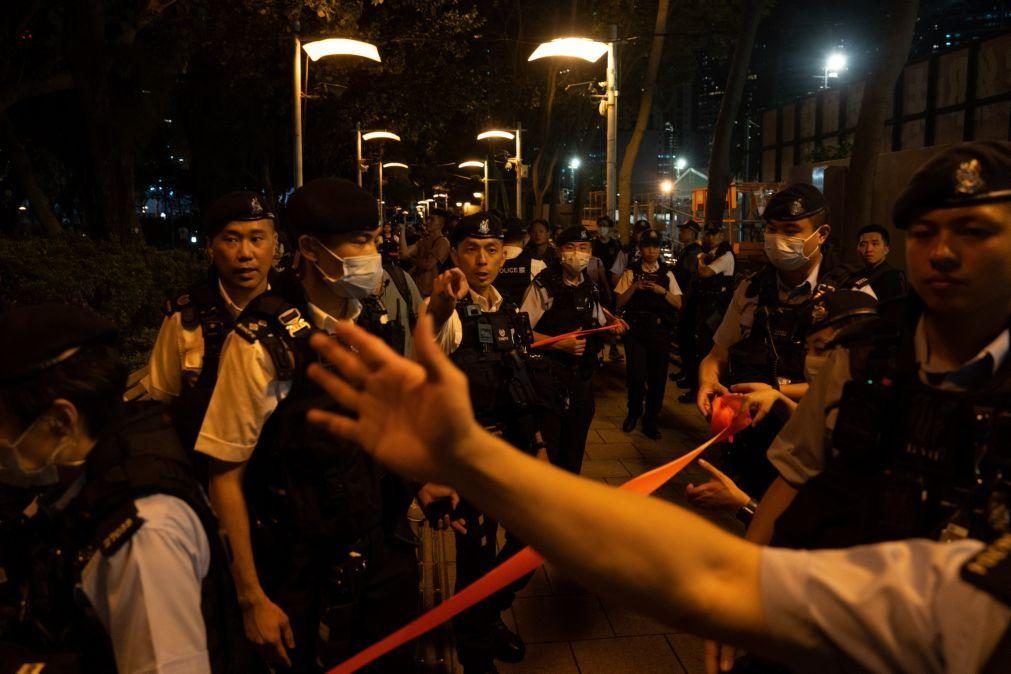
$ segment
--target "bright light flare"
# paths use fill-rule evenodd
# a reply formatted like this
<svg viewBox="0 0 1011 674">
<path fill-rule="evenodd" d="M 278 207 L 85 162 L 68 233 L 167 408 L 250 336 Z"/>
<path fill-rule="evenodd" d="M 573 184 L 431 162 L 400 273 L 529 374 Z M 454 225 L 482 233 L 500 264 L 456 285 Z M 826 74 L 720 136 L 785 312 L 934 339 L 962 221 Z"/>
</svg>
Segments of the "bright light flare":
<svg viewBox="0 0 1011 674">
<path fill-rule="evenodd" d="M 377 62 L 381 62 L 377 47 L 369 43 L 350 39 L 338 38 L 328 38 L 309 42 L 303 45 L 303 49 L 312 61 L 317 61 L 321 58 L 328 56 L 340 55 L 359 56 Z"/>
<path fill-rule="evenodd" d="M 837 73 L 845 69 L 847 65 L 847 57 L 841 53 L 836 52 L 829 55 L 826 61 L 826 70 L 831 73 Z"/>
<path fill-rule="evenodd" d="M 566 57 L 579 58 L 592 63 L 597 61 L 608 52 L 608 44 L 585 38 L 568 37 L 570 38 L 559 38 L 539 45 L 529 57 L 528 62 L 543 58 L 558 57 Z"/>
<path fill-rule="evenodd" d="M 403 163 L 399 162 L 389 162 L 383 164 L 383 169 L 396 168 L 409 169 L 409 166 Z"/>
<path fill-rule="evenodd" d="M 490 130 L 481 133 L 477 136 L 477 140 L 494 139 L 514 140 L 515 134 L 508 131 L 500 130 Z"/>
<path fill-rule="evenodd" d="M 484 162 L 479 161 L 475 160 L 469 160 L 463 162 L 458 165 L 458 168 L 462 169 L 465 168 L 484 168 Z"/>
<path fill-rule="evenodd" d="M 581 165 L 581 161 L 579 157 L 574 157 L 570 159 L 569 166 L 570 169 L 575 170 L 579 169 Z"/>
<path fill-rule="evenodd" d="M 472 196 L 476 199 L 483 199 L 483 195 L 484 196 L 482 192 L 474 192 Z"/>
<path fill-rule="evenodd" d="M 659 186 L 660 190 L 663 194 L 670 194 L 673 189 L 673 182 L 668 179 L 662 180 Z"/>
<path fill-rule="evenodd" d="M 387 131 L 373 131 L 362 134 L 362 138 L 364 141 L 379 140 L 385 140 L 400 141 L 401 139 L 397 134 Z"/>
<path fill-rule="evenodd" d="M 683 170 L 687 167 L 688 163 L 685 158 L 678 158 L 676 161 L 675 166 L 677 170 Z"/>
</svg>

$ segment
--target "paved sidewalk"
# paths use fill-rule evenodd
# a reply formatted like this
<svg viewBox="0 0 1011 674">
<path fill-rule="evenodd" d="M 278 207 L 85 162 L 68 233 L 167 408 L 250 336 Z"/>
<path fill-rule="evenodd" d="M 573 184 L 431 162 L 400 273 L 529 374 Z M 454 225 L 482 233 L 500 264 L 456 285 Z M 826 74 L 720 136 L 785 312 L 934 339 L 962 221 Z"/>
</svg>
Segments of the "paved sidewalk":
<svg viewBox="0 0 1011 674">
<path fill-rule="evenodd" d="M 496 664 L 503 674 L 601 674 L 704 673 L 702 640 L 637 614 L 623 605 L 604 600 L 570 580 L 549 564 L 537 571 L 527 588 L 518 595 L 512 610 L 503 616 L 527 643 L 527 658 L 519 665 Z M 620 429 L 626 410 L 623 364 L 608 363 L 598 377 L 597 410 L 587 443 L 582 475 L 615 485 L 685 453 L 706 439 L 708 427 L 693 405 L 677 403 L 677 397 L 683 392 L 670 382 L 659 424 L 663 437 L 659 442 L 648 439 L 638 429 L 628 435 Z M 657 493 L 660 498 L 682 503 L 686 483 L 704 481 L 707 474 L 693 464 Z M 743 531 L 732 517 L 709 518 L 739 534 Z"/>
</svg>

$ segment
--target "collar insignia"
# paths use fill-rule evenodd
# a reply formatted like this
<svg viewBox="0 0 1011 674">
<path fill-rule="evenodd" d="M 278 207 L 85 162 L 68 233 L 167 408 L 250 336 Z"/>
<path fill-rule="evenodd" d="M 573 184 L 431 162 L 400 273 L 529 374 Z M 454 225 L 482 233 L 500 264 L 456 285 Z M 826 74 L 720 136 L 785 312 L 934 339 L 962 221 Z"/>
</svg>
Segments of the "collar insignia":
<svg viewBox="0 0 1011 674">
<path fill-rule="evenodd" d="M 981 168 L 978 159 L 972 159 L 968 161 L 960 163 L 955 173 L 955 193 L 962 195 L 973 195 L 983 190 L 985 186 L 981 173 Z"/>
</svg>

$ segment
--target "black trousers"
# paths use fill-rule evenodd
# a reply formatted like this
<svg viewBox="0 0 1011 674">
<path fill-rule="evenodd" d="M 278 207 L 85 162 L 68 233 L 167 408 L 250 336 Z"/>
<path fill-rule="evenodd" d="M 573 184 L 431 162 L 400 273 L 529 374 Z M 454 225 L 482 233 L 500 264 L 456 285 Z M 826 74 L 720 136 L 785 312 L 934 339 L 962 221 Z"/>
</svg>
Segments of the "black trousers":
<svg viewBox="0 0 1011 674">
<path fill-rule="evenodd" d="M 586 376 L 581 373 L 560 369 L 556 374 L 560 380 L 561 400 L 550 410 L 544 414 L 541 426 L 542 435 L 547 446 L 551 463 L 572 473 L 580 474 L 589 428 L 595 413 L 595 394 L 592 376 Z"/>
<path fill-rule="evenodd" d="M 643 417 L 644 424 L 654 424 L 663 404 L 670 354 L 670 334 L 665 331 L 643 331 L 631 330 L 625 336 L 628 412 L 631 417 Z"/>
<path fill-rule="evenodd" d="M 695 316 L 697 309 L 689 298 L 683 311 L 679 314 L 677 328 L 677 339 L 682 363 L 681 368 L 681 373 L 687 381 L 689 389 L 695 391 L 698 386 L 698 370 L 701 359 L 705 354 L 700 355 L 695 332 Z"/>
</svg>

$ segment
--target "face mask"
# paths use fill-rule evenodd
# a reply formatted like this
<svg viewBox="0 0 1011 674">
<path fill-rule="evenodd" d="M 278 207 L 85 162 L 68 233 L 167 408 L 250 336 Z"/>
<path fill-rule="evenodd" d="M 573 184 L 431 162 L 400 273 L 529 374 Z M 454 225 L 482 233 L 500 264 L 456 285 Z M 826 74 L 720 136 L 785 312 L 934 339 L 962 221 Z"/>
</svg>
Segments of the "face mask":
<svg viewBox="0 0 1011 674">
<path fill-rule="evenodd" d="M 600 231 L 600 236 L 604 239 L 608 239 L 610 235 L 611 231 L 609 227 L 601 227 L 599 231 Z"/>
<path fill-rule="evenodd" d="M 573 273 L 581 273 L 587 266 L 592 254 L 585 252 L 564 252 L 561 256 L 562 265 L 568 270 Z"/>
<path fill-rule="evenodd" d="M 811 383 L 822 369 L 827 360 L 827 356 L 806 355 L 804 362 L 804 377 L 806 382 Z"/>
<path fill-rule="evenodd" d="M 6 484 L 17 487 L 29 487 L 44 486 L 55 484 L 58 480 L 57 466 L 82 466 L 87 459 L 60 462 L 58 457 L 74 445 L 73 440 L 69 436 L 62 439 L 40 468 L 32 470 L 28 470 L 22 467 L 23 461 L 18 447 L 43 417 L 39 417 L 28 426 L 14 442 L 0 441 L 0 483 Z"/>
<path fill-rule="evenodd" d="M 807 242 L 813 237 L 819 235 L 817 230 L 812 235 L 806 238 L 795 237 L 777 234 L 766 234 L 764 244 L 765 253 L 772 264 L 777 268 L 783 271 L 791 271 L 802 268 L 811 259 L 804 251 Z"/>
<path fill-rule="evenodd" d="M 350 299 L 361 300 L 366 298 L 374 292 L 382 278 L 382 258 L 380 254 L 365 255 L 342 258 L 334 253 L 317 241 L 322 249 L 343 265 L 344 275 L 338 280 L 326 274 L 318 264 L 313 263 L 327 286 L 338 296 Z"/>
</svg>

